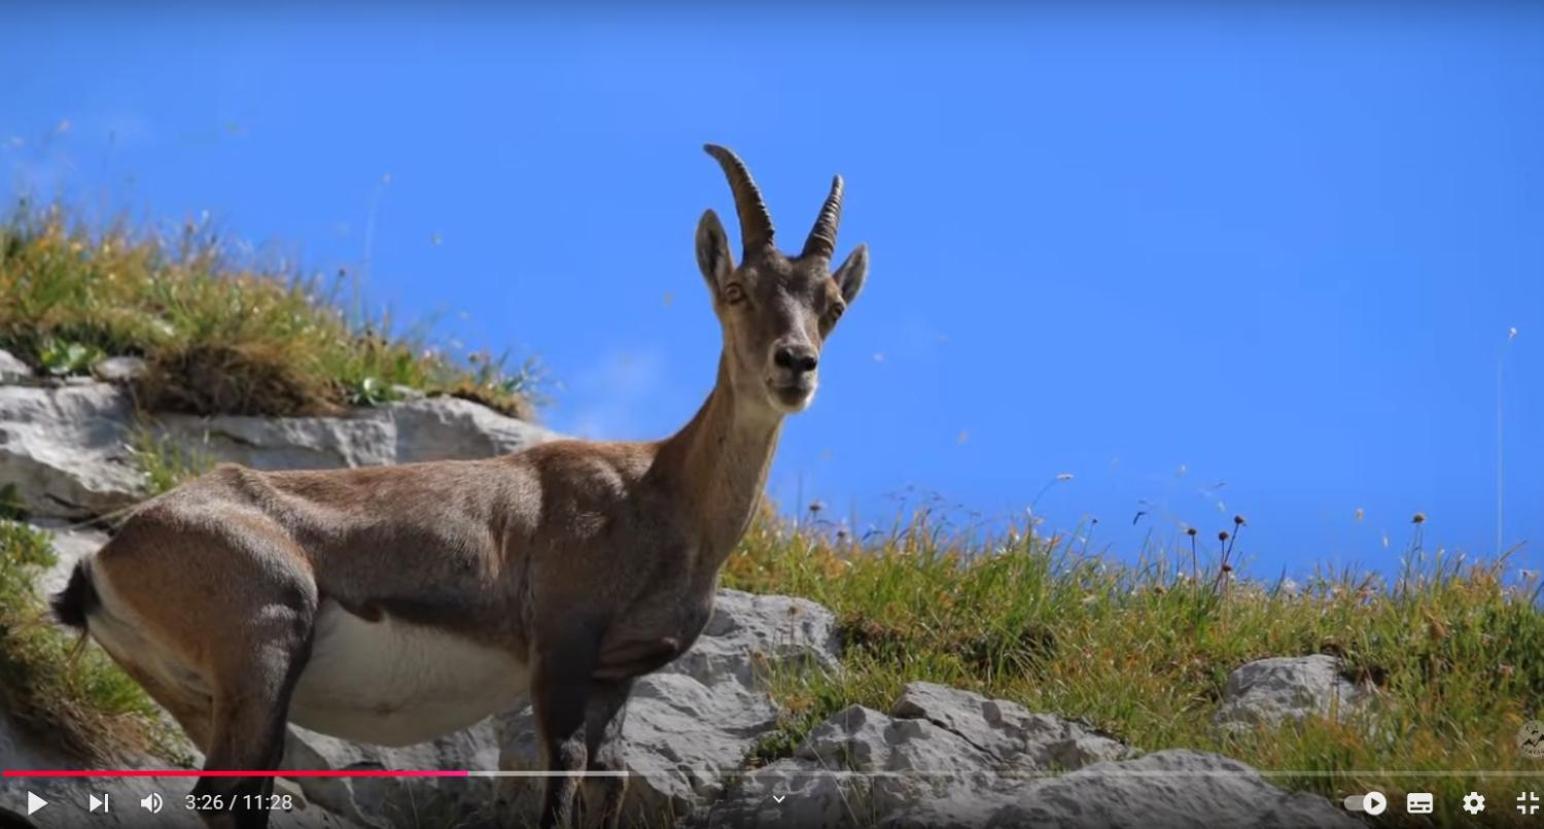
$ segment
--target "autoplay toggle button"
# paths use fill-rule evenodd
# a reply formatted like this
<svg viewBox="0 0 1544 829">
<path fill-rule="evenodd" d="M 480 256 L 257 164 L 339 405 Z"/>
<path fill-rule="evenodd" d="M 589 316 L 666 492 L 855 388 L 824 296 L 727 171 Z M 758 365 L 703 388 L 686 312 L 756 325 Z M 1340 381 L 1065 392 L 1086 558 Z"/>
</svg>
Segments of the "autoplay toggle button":
<svg viewBox="0 0 1544 829">
<path fill-rule="evenodd" d="M 1385 812 L 1388 806 L 1386 797 L 1382 792 L 1372 791 L 1365 794 L 1347 796 L 1342 803 L 1348 811 L 1365 813 L 1371 816 L 1379 816 Z"/>
</svg>

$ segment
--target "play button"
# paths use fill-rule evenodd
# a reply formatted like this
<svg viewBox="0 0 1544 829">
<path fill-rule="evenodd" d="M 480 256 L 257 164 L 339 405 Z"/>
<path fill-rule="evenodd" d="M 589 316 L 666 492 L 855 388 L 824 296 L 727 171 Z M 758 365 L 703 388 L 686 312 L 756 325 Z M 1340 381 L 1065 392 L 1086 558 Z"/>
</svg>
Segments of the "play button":
<svg viewBox="0 0 1544 829">
<path fill-rule="evenodd" d="M 1363 811 L 1369 815 L 1374 816 L 1382 815 L 1387 807 L 1387 800 L 1383 793 L 1377 791 L 1373 791 L 1366 794 L 1363 799 Z"/>
<path fill-rule="evenodd" d="M 27 815 L 31 815 L 47 805 L 49 802 L 29 791 L 27 797 Z"/>
</svg>

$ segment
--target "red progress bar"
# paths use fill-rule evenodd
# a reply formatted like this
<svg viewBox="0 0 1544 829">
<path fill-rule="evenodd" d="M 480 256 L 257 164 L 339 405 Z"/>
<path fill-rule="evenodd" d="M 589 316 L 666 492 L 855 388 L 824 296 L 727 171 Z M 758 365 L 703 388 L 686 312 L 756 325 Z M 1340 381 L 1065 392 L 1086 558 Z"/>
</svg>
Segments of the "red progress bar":
<svg viewBox="0 0 1544 829">
<path fill-rule="evenodd" d="M 310 778 L 328 777 L 345 778 L 423 778 L 468 777 L 468 770 L 398 770 L 376 769 L 310 770 L 197 770 L 189 769 L 87 770 L 19 770 L 5 769 L 0 775 L 6 778 L 134 778 L 261 777 Z"/>
</svg>

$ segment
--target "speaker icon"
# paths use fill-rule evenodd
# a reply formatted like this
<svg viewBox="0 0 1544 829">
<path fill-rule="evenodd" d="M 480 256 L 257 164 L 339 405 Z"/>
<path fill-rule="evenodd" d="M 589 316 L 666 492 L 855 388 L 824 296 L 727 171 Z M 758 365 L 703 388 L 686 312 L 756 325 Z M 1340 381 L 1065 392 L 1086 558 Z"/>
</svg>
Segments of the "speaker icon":
<svg viewBox="0 0 1544 829">
<path fill-rule="evenodd" d="M 159 813 L 163 807 L 163 799 L 161 795 L 153 792 L 140 799 L 140 806 L 144 809 L 153 813 Z"/>
</svg>

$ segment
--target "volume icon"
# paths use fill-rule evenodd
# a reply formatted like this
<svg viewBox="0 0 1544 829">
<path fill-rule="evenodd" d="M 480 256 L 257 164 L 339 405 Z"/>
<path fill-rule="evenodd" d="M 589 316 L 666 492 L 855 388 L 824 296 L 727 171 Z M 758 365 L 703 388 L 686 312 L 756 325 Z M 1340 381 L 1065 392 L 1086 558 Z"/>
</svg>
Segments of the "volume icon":
<svg viewBox="0 0 1544 829">
<path fill-rule="evenodd" d="M 141 798 L 140 803 L 142 808 L 153 813 L 159 813 L 163 806 L 163 801 L 162 796 L 158 793 L 153 792 Z"/>
</svg>

